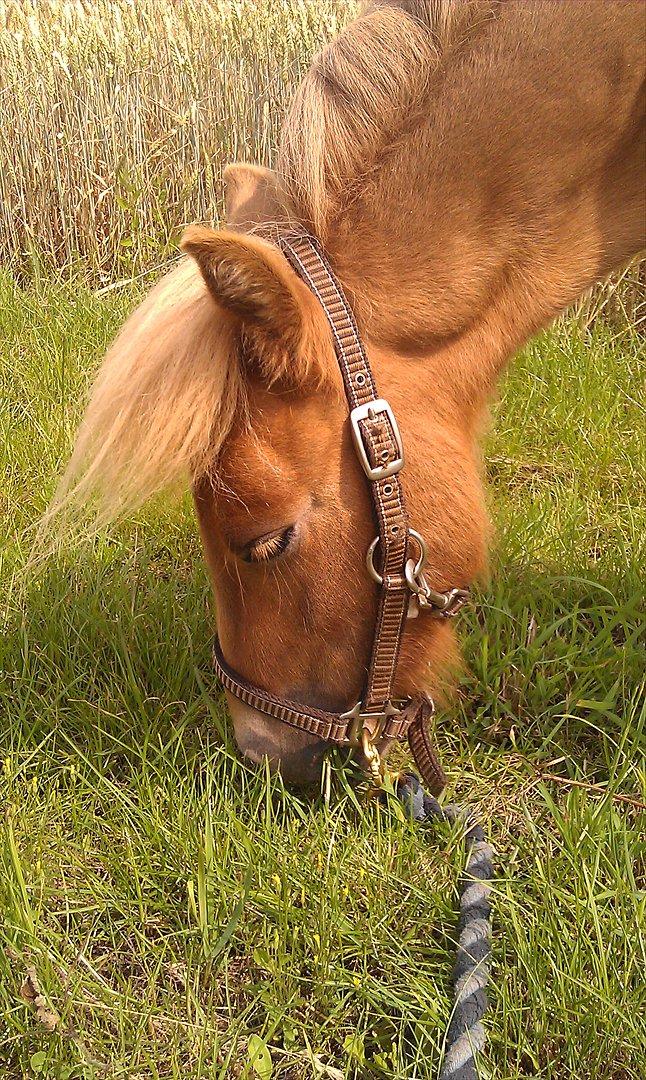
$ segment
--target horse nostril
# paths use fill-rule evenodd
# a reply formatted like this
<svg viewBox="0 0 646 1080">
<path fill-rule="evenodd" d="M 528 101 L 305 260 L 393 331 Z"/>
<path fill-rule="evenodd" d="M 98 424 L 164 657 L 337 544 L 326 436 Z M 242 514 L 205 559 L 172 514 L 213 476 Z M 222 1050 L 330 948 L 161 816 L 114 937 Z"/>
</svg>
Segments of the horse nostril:
<svg viewBox="0 0 646 1080">
<path fill-rule="evenodd" d="M 267 759 L 272 771 L 279 771 L 286 782 L 308 787 L 319 782 L 323 757 L 329 744 L 309 734 L 291 727 L 252 708 L 227 692 L 226 697 L 233 722 L 236 741 L 243 755 L 256 763 L 260 763 Z"/>
</svg>

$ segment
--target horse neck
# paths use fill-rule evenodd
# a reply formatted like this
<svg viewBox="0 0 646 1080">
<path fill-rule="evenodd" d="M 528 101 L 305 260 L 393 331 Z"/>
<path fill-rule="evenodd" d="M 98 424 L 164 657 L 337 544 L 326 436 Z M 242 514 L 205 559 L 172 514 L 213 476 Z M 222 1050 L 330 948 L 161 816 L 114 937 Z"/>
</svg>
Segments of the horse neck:
<svg viewBox="0 0 646 1080">
<path fill-rule="evenodd" d="M 635 255 L 644 243 L 644 140 L 641 26 L 643 8 L 629 5 L 610 18 L 602 5 L 512 5 L 482 52 L 447 69 L 424 119 L 394 147 L 330 231 L 329 250 L 353 298 L 366 333 L 381 345 L 435 359 L 438 372 L 450 369 L 461 399 L 485 395 L 505 362 L 523 342 L 592 284 Z"/>
</svg>

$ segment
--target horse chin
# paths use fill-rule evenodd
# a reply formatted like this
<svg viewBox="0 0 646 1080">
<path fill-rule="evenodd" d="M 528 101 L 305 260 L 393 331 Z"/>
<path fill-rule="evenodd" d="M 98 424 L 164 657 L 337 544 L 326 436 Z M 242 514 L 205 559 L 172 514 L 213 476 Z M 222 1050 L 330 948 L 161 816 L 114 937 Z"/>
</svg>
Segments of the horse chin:
<svg viewBox="0 0 646 1080">
<path fill-rule="evenodd" d="M 323 757 L 330 744 L 251 708 L 230 694 L 226 693 L 229 710 L 233 720 L 236 742 L 243 755 L 254 763 L 260 764 L 267 760 L 272 772 L 279 772 L 287 783 L 305 787 L 316 785 L 320 782 Z"/>
</svg>

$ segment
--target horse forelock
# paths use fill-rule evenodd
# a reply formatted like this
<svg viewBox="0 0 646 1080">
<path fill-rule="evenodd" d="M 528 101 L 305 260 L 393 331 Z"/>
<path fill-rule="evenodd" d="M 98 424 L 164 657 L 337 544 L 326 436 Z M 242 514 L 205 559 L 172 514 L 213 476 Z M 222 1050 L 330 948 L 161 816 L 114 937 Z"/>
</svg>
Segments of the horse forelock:
<svg viewBox="0 0 646 1080">
<path fill-rule="evenodd" d="M 95 381 L 70 463 L 61 481 L 48 515 L 66 519 L 92 504 L 92 522 L 102 524 L 136 508 L 158 492 L 183 482 L 195 482 L 210 471 L 235 419 L 245 407 L 245 387 L 238 359 L 237 329 L 230 317 L 216 309 L 195 264 L 186 258 L 161 281 L 128 319 L 106 356 Z"/>
</svg>

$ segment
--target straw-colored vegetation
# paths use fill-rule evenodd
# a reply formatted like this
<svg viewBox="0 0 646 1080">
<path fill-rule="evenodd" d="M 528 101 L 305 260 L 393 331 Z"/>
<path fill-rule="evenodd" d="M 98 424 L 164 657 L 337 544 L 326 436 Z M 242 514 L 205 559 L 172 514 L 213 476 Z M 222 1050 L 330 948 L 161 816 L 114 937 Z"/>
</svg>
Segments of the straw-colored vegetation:
<svg viewBox="0 0 646 1080">
<path fill-rule="evenodd" d="M 0 258 L 32 275 L 58 269 L 88 272 L 107 281 L 155 266 L 173 251 L 184 223 L 217 218 L 220 208 L 220 173 L 225 162 L 238 159 L 267 163 L 271 157 L 286 100 L 310 54 L 344 24 L 354 5 L 348 2 L 301 0 L 184 0 L 180 3 L 141 0 L 0 0 L 0 163 Z"/>
<path fill-rule="evenodd" d="M 358 805 L 347 774 L 338 766 L 327 799 L 308 801 L 239 761 L 210 667 L 208 586 L 189 504 L 156 506 L 26 578 L 27 528 L 41 515 L 69 449 L 91 372 L 143 285 L 127 283 L 167 260 L 184 222 L 218 217 L 220 166 L 230 158 L 270 159 L 284 99 L 313 48 L 344 21 L 352 5 L 331 0 L 176 0 L 0 0 L 0 597 L 0 1076 L 15 1080 L 423 1080 L 436 1076 L 447 1017 L 459 848 L 456 838 L 406 822 L 396 806 Z M 470 668 L 455 709 L 439 717 L 438 740 L 456 798 L 478 802 L 499 855 L 490 1043 L 482 1073 L 494 1080 L 641 1080 L 646 1052 L 644 901 L 645 724 L 643 574 L 646 527 L 642 342 L 635 324 L 635 288 L 598 291 L 578 321 L 562 321 L 522 353 L 509 374 L 486 451 L 498 537 L 490 582 L 460 623 Z"/>
<path fill-rule="evenodd" d="M 184 224 L 220 218 L 220 174 L 225 163 L 237 159 L 270 163 L 284 107 L 298 76 L 315 49 L 339 30 L 357 10 L 357 0 L 59 0 L 0 0 L 0 260 L 28 279 L 54 271 L 106 283 L 153 270 L 174 254 Z M 617 324 L 644 320 L 644 268 L 635 267 L 620 276 L 621 286 L 601 289 L 580 310 L 588 322 L 602 310 Z"/>
</svg>

